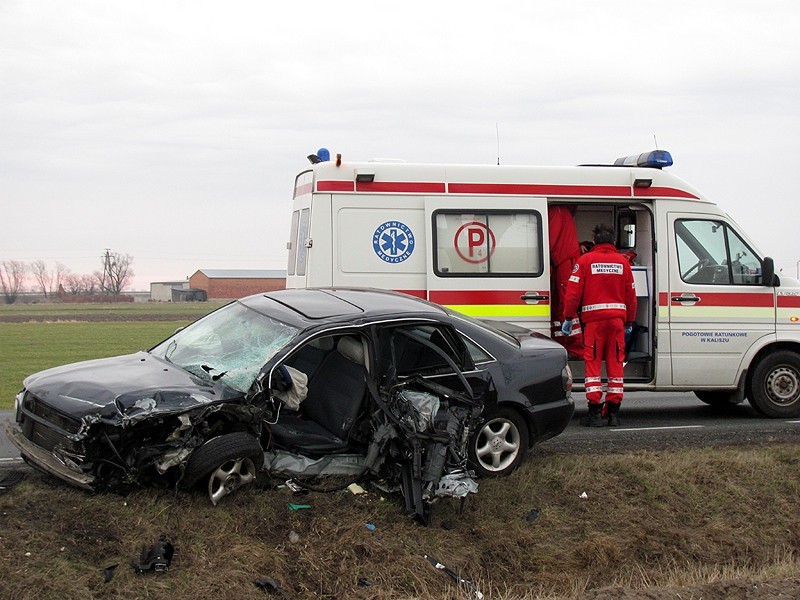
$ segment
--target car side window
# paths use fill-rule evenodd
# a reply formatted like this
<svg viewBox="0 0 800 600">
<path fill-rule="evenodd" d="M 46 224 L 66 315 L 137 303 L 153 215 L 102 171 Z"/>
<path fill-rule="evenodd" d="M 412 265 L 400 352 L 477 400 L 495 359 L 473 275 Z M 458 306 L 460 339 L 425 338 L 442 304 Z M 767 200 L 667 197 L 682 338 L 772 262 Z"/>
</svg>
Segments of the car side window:
<svg viewBox="0 0 800 600">
<path fill-rule="evenodd" d="M 434 325 L 417 325 L 406 327 L 398 327 L 392 331 L 392 342 L 396 368 L 398 376 L 404 376 L 416 374 L 437 374 L 454 372 L 450 363 L 454 363 L 460 370 L 465 370 L 464 359 L 450 331 Z"/>
<path fill-rule="evenodd" d="M 695 220 L 685 219 L 676 221 L 675 227 L 678 262 L 681 279 L 686 283 L 720 285 L 761 285 L 761 261 L 732 228 L 724 222 L 712 220 Z"/>
<path fill-rule="evenodd" d="M 494 358 L 473 342 L 467 338 L 462 338 L 472 359 L 475 364 L 490 362 L 494 360 Z"/>
</svg>

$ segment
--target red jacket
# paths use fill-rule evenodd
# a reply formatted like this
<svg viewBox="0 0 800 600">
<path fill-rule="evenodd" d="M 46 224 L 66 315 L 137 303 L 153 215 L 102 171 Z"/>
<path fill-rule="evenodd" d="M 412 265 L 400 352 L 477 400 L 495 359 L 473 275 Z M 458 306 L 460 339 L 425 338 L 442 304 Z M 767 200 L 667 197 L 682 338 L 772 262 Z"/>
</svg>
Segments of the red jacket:
<svg viewBox="0 0 800 600">
<path fill-rule="evenodd" d="M 637 302 L 632 271 L 628 260 L 617 251 L 613 244 L 599 244 L 579 258 L 574 268 L 567 285 L 564 311 L 565 319 L 574 318 L 581 306 L 581 321 L 590 322 L 614 318 L 621 318 L 627 322 L 635 321 Z"/>
<path fill-rule="evenodd" d="M 575 222 L 569 207 L 564 205 L 548 206 L 548 222 L 550 257 L 551 263 L 554 267 L 569 259 L 577 259 L 580 255 L 580 249 Z"/>
</svg>

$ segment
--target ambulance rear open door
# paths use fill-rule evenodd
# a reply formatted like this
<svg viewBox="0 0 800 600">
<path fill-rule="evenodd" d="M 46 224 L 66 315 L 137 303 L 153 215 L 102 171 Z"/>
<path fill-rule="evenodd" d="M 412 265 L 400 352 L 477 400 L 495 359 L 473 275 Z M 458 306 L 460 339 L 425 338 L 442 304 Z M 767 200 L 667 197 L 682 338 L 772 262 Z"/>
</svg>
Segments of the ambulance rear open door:
<svg viewBox="0 0 800 600">
<path fill-rule="evenodd" d="M 306 287 L 307 280 L 308 250 L 310 246 L 309 229 L 310 224 L 313 178 L 313 171 L 305 171 L 296 178 L 293 203 L 293 210 L 291 219 L 290 240 L 287 246 L 289 253 L 287 265 L 287 287 L 298 288 Z"/>
<path fill-rule="evenodd" d="M 532 329 L 545 335 L 550 336 L 550 266 L 547 257 L 547 200 L 542 197 L 465 196 L 449 195 L 445 206 L 440 197 L 430 196 L 425 198 L 426 244 L 432 251 L 428 253 L 427 276 L 428 299 L 480 319 L 500 319 Z"/>
</svg>

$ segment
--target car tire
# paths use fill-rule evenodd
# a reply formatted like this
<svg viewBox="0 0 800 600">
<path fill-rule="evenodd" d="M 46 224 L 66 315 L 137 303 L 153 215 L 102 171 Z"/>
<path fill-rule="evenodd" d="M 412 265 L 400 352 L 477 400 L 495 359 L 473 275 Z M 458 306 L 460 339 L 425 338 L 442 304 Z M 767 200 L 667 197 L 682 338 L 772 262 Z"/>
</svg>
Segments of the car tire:
<svg viewBox="0 0 800 600">
<path fill-rule="evenodd" d="M 800 355 L 791 351 L 782 350 L 766 355 L 753 369 L 748 397 L 751 404 L 758 412 L 766 416 L 776 418 L 790 418 L 800 416 Z"/>
<path fill-rule="evenodd" d="M 484 422 L 472 438 L 470 444 L 470 459 L 471 465 L 479 477 L 494 477 L 507 476 L 520 466 L 527 453 L 529 441 L 529 433 L 527 425 L 521 415 L 515 410 L 508 408 L 498 408 L 484 415 Z"/>
<path fill-rule="evenodd" d="M 211 439 L 195 451 L 190 457 L 184 472 L 182 483 L 185 487 L 192 487 L 205 481 L 209 498 L 214 506 L 225 497 L 241 487 L 255 482 L 257 474 L 264 461 L 263 451 L 256 437 L 245 432 L 236 432 Z"/>
</svg>

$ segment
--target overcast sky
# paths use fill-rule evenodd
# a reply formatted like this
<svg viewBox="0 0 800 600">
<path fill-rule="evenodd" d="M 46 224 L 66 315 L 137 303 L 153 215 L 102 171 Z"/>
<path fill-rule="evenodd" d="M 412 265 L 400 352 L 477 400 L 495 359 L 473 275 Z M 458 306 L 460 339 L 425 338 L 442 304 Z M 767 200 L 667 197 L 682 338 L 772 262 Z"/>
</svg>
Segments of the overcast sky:
<svg viewBox="0 0 800 600">
<path fill-rule="evenodd" d="M 655 141 L 674 155 L 673 171 L 721 205 L 784 271 L 795 276 L 800 253 L 797 185 L 793 183 L 800 117 L 800 1 L 549 2 L 416 2 L 235 2 L 0 0 L 0 259 L 60 261 L 77 274 L 97 271 L 104 248 L 134 256 L 135 289 L 149 289 L 149 281 L 183 279 L 201 268 L 285 269 L 293 177 L 308 164 L 304 157 L 323 145 L 349 161 L 391 156 L 413 162 L 497 163 L 497 129 L 503 164 L 567 165 L 602 162 L 652 149 Z"/>
</svg>

